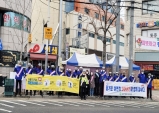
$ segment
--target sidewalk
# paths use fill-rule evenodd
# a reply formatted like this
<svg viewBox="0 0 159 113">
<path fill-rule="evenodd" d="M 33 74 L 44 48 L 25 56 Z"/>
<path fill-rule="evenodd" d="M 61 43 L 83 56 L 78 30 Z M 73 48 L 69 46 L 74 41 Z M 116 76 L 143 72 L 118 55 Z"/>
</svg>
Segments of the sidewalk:
<svg viewBox="0 0 159 113">
<path fill-rule="evenodd" d="M 139 101 L 146 102 L 144 101 L 148 102 L 151 101 L 151 102 L 155 102 L 155 101 L 159 102 L 159 90 L 152 90 L 153 97 L 152 95 L 153 101 L 149 100 L 150 99 L 141 99 L 137 98 L 133 99 L 134 98 L 130 99 L 130 97 L 124 98 L 120 97 L 116 98 L 111 98 L 105 97 L 107 98 L 94 97 L 94 96 L 92 97 L 88 96 L 87 99 L 96 100 L 105 100 L 120 101 Z M 65 96 L 65 95 L 61 97 L 59 97 L 56 95 L 52 96 L 44 95 L 43 98 L 45 99 L 80 99 L 80 97 L 78 96 Z M 35 95 L 37 96 L 26 96 L 28 97 L 24 96 L 21 97 L 17 96 L 16 98 L 23 98 L 38 99 L 42 99 L 42 97 L 39 95 Z M 4 87 L 0 87 L 0 98 L 8 98 L 3 96 L 5 95 L 1 94 L 4 92 Z M 15 98 L 16 97 L 9 97 L 11 98 Z"/>
</svg>

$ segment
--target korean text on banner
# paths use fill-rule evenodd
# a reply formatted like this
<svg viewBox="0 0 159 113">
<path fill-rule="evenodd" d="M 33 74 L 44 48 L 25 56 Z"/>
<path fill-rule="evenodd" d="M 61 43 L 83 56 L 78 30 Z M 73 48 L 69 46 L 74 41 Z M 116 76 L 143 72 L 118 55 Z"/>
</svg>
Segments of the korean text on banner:
<svg viewBox="0 0 159 113">
<path fill-rule="evenodd" d="M 79 92 L 79 81 L 78 79 L 70 78 L 69 78 L 65 76 L 44 76 L 44 77 L 39 75 L 35 75 L 36 74 L 32 75 L 27 75 L 26 80 L 26 89 L 31 90 L 36 90 L 51 91 L 63 91 L 70 92 L 78 94 Z"/>
<path fill-rule="evenodd" d="M 115 82 L 105 81 L 104 84 L 104 95 L 119 96 L 136 96 L 143 97 L 147 97 L 147 88 L 146 84 L 138 83 L 121 82 Z"/>
</svg>

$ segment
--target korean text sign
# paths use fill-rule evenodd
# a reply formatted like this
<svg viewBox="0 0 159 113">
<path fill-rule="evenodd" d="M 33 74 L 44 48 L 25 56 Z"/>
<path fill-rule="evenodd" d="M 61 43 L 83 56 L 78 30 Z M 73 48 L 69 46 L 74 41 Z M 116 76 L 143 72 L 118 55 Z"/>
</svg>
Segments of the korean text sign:
<svg viewBox="0 0 159 113">
<path fill-rule="evenodd" d="M 79 92 L 79 79 L 74 78 L 70 78 L 66 76 L 53 76 L 45 75 L 44 77 L 39 75 L 35 75 L 37 74 L 33 75 L 27 75 L 26 80 L 26 89 L 31 90 L 36 90 L 51 91 L 63 91 L 70 92 L 78 94 Z"/>
<path fill-rule="evenodd" d="M 105 81 L 104 84 L 104 95 L 119 96 L 134 96 L 147 97 L 147 85 L 145 84 L 139 83 L 123 82 L 115 82 Z"/>
</svg>

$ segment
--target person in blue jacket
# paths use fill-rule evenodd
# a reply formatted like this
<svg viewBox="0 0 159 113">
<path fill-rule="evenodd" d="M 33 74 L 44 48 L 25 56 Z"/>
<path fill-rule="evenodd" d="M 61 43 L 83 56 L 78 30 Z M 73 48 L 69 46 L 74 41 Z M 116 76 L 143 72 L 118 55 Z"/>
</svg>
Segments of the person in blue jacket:
<svg viewBox="0 0 159 113">
<path fill-rule="evenodd" d="M 26 71 L 26 77 L 28 74 L 32 74 L 33 72 L 33 67 L 30 62 L 29 64 L 28 62 L 28 68 L 24 71 Z M 30 90 L 30 96 L 32 96 L 32 90 Z M 26 97 L 28 94 L 28 90 L 26 90 Z"/>
<path fill-rule="evenodd" d="M 116 72 L 116 74 L 114 76 L 114 82 L 120 82 L 120 76 L 118 72 Z"/>
<path fill-rule="evenodd" d="M 80 78 L 81 74 L 82 76 L 83 71 L 83 67 L 81 67 L 79 68 L 77 74 L 78 72 L 78 77 L 76 78 Z"/>
<path fill-rule="evenodd" d="M 48 66 L 47 69 L 47 74 L 50 74 L 51 68 L 51 66 Z"/>
<path fill-rule="evenodd" d="M 104 83 L 105 80 L 106 82 L 107 77 L 105 69 L 105 67 L 102 67 L 102 69 L 100 75 L 99 81 L 100 87 L 100 97 L 103 97 Z"/>
<path fill-rule="evenodd" d="M 114 79 L 112 75 L 112 72 L 109 72 L 109 74 L 107 78 L 108 81 L 114 81 Z"/>
<path fill-rule="evenodd" d="M 53 65 L 51 65 L 51 67 L 49 71 L 49 75 L 53 76 L 57 75 L 56 74 L 55 66 Z"/>
<path fill-rule="evenodd" d="M 139 82 L 140 83 L 146 83 L 146 74 L 145 76 L 143 69 L 139 75 L 138 74 Z"/>
<path fill-rule="evenodd" d="M 125 74 L 124 73 L 121 77 L 121 82 L 127 82 L 127 78 Z"/>
<path fill-rule="evenodd" d="M 152 76 L 150 72 L 148 75 L 147 82 L 147 99 L 149 99 L 149 97 L 152 101 L 152 87 L 153 75 Z"/>
<path fill-rule="evenodd" d="M 135 79 L 134 74 L 133 72 L 129 78 L 129 81 L 135 83 L 136 81 L 136 77 Z"/>
<path fill-rule="evenodd" d="M 72 78 L 78 78 L 78 74 L 79 74 L 77 67 L 75 67 L 75 69 L 72 74 Z"/>
<path fill-rule="evenodd" d="M 72 74 L 71 69 L 68 69 L 68 70 L 66 74 L 67 77 L 72 77 Z"/>
<path fill-rule="evenodd" d="M 22 62 L 20 61 L 18 61 L 18 65 L 16 67 L 15 65 L 14 72 L 16 72 L 16 77 L 15 75 L 16 83 L 16 89 L 15 98 L 17 96 L 18 92 L 18 83 L 19 85 L 19 94 L 21 97 L 21 89 L 22 81 L 22 77 L 25 76 L 25 71 L 23 67 L 22 66 Z"/>
</svg>

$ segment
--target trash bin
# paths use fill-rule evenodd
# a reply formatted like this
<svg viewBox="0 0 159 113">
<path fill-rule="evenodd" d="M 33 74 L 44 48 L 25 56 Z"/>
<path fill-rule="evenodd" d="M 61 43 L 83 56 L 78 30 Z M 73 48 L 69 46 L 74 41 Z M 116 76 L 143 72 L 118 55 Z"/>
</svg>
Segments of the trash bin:
<svg viewBox="0 0 159 113">
<path fill-rule="evenodd" d="M 5 84 L 4 95 L 7 96 L 13 96 L 14 94 L 14 79 L 5 79 Z"/>
</svg>

